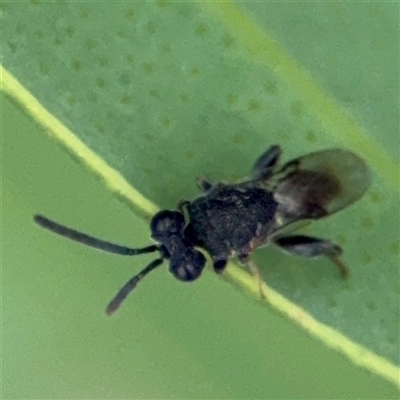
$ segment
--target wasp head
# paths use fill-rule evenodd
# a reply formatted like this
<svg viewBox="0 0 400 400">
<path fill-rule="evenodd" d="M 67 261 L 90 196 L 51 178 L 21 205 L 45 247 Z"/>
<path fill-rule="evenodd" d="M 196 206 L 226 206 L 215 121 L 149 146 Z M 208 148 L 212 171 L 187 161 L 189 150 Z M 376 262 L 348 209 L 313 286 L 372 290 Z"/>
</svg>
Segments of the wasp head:
<svg viewBox="0 0 400 400">
<path fill-rule="evenodd" d="M 161 247 L 160 250 L 164 258 L 169 259 L 169 270 L 178 280 L 187 282 L 192 281 L 198 278 L 205 266 L 206 260 L 202 253 L 194 249 L 193 245 L 184 237 L 185 221 L 184 217 L 181 212 L 175 211 L 163 210 L 156 214 L 152 219 L 150 225 L 151 235 L 154 240 L 160 243 Z"/>
</svg>

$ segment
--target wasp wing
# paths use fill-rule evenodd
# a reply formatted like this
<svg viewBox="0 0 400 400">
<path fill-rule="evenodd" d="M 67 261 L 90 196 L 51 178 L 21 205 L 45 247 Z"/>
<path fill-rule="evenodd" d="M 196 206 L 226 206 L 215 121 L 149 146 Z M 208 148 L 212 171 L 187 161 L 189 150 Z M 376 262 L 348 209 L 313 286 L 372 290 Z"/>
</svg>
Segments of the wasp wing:
<svg viewBox="0 0 400 400">
<path fill-rule="evenodd" d="M 371 182 L 371 175 L 369 167 L 361 158 L 349 150 L 341 149 L 329 149 L 312 153 L 290 161 L 286 164 L 275 174 L 276 182 L 273 189 L 275 198 L 279 205 L 278 211 L 281 218 L 281 223 L 285 224 L 306 219 L 317 219 L 337 212 L 361 198 L 367 190 Z"/>
</svg>

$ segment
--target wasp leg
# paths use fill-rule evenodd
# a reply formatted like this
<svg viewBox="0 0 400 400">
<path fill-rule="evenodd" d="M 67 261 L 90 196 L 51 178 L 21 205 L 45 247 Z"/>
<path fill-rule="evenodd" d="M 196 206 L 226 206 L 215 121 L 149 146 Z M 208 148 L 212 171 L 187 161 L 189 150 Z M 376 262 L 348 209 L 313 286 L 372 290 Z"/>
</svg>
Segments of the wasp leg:
<svg viewBox="0 0 400 400">
<path fill-rule="evenodd" d="M 218 260 L 213 260 L 213 265 L 214 271 L 218 274 L 222 274 L 226 268 L 227 264 L 227 259 L 216 259 Z"/>
<path fill-rule="evenodd" d="M 248 267 L 256 282 L 258 287 L 260 299 L 265 300 L 267 297 L 264 290 L 263 286 L 264 282 L 262 278 L 258 268 L 255 262 L 251 260 L 247 254 L 243 254 L 238 256 L 239 261 L 240 261 Z"/>
<path fill-rule="evenodd" d="M 260 179 L 264 180 L 269 178 L 273 174 L 276 167 L 282 151 L 279 145 L 273 145 L 266 150 L 256 161 L 253 166 L 251 170 L 251 179 L 256 180 L 260 180 Z"/>
<path fill-rule="evenodd" d="M 182 200 L 179 201 L 177 207 L 180 212 L 184 215 L 185 215 L 185 207 L 187 207 L 190 203 L 190 201 L 182 199 Z"/>
<path fill-rule="evenodd" d="M 198 188 L 204 192 L 208 192 L 213 186 L 213 185 L 206 177 L 202 176 L 196 178 L 196 181 Z"/>
<path fill-rule="evenodd" d="M 327 257 L 338 267 L 339 271 L 343 278 L 347 278 L 349 273 L 348 268 L 339 258 L 343 251 L 340 246 L 333 243 L 328 240 L 300 235 L 294 235 L 279 238 L 274 240 L 275 244 L 284 250 L 292 254 L 302 257 L 312 258 L 323 255 Z"/>
</svg>

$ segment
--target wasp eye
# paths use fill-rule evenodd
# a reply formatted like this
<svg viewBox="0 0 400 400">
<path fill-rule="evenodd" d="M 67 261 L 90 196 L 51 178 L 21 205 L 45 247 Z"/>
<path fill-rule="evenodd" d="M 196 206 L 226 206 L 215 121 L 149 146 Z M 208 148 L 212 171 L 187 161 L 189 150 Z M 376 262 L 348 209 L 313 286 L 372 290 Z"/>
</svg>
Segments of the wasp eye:
<svg viewBox="0 0 400 400">
<path fill-rule="evenodd" d="M 152 219 L 150 226 L 152 234 L 152 237 L 156 240 L 162 241 L 169 236 L 182 233 L 185 225 L 185 221 L 183 216 L 180 212 L 174 211 L 164 210 L 157 213 Z"/>
<path fill-rule="evenodd" d="M 205 266 L 206 260 L 202 253 L 194 250 L 190 251 L 171 260 L 170 265 L 170 271 L 177 279 L 181 281 L 188 282 L 192 281 L 198 278 Z"/>
</svg>

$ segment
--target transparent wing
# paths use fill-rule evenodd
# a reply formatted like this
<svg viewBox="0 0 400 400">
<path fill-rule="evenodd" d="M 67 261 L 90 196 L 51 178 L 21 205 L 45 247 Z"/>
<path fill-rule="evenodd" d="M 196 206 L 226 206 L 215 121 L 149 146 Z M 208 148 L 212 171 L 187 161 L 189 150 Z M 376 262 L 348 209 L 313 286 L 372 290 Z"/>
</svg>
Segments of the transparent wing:
<svg viewBox="0 0 400 400">
<path fill-rule="evenodd" d="M 274 195 L 279 204 L 279 211 L 283 224 L 302 219 L 317 219 L 334 213 L 348 206 L 362 197 L 370 185 L 371 181 L 370 169 L 362 159 L 351 151 L 343 149 L 329 149 L 312 153 L 293 160 L 284 165 L 275 175 L 277 179 L 274 190 Z"/>
</svg>

